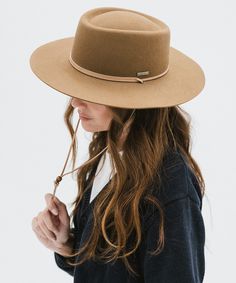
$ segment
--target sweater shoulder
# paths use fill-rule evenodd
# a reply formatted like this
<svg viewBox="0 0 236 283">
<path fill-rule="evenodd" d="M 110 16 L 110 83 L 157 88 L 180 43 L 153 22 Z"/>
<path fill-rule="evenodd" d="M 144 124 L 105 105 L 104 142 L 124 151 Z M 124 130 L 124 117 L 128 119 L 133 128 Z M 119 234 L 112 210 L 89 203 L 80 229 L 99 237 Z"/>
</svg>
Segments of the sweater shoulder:
<svg viewBox="0 0 236 283">
<path fill-rule="evenodd" d="M 196 177 L 185 158 L 179 151 L 171 152 L 166 155 L 163 161 L 163 164 L 160 175 L 161 179 L 160 185 L 155 179 L 147 193 L 153 195 L 161 205 L 165 206 L 174 201 L 185 198 L 189 198 L 198 205 L 201 210 L 202 206 L 202 199 L 199 185 Z M 149 206 L 150 202 L 145 201 L 145 205 Z M 155 210 L 156 206 L 152 207 L 148 209 Z"/>
</svg>

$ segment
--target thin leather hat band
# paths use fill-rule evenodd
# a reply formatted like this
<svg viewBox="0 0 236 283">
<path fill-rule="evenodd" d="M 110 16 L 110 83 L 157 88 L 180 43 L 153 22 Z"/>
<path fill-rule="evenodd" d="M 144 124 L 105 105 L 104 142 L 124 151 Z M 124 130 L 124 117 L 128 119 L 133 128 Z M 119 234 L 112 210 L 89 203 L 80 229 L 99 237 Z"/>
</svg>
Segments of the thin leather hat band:
<svg viewBox="0 0 236 283">
<path fill-rule="evenodd" d="M 138 82 L 143 83 L 146 81 L 153 80 L 159 78 L 163 76 L 167 73 L 169 69 L 169 64 L 166 70 L 162 73 L 158 75 L 146 78 L 130 77 L 113 76 L 101 74 L 96 72 L 94 72 L 80 66 L 76 63 L 75 63 L 70 54 L 69 59 L 69 61 L 74 68 L 79 71 L 85 74 L 96 78 L 113 81 L 126 82 Z M 147 72 L 143 72 L 137 73 L 137 77 L 139 75 L 145 75 L 149 73 L 149 71 L 145 71 Z"/>
</svg>

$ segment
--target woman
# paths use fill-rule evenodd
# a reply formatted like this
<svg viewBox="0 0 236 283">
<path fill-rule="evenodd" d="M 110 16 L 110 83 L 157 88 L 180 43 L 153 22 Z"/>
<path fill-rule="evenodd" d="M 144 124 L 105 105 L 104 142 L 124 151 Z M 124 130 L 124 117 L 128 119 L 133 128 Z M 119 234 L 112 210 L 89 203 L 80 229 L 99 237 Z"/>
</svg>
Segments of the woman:
<svg viewBox="0 0 236 283">
<path fill-rule="evenodd" d="M 108 7 L 103 7 L 87 11 L 81 18 L 74 38 L 68 38 L 52 42 L 38 48 L 31 56 L 31 68 L 38 77 L 50 86 L 71 97 L 64 117 L 72 138 L 73 160 L 73 173 L 77 149 L 75 136 L 78 125 L 74 131 L 71 121 L 74 112 L 79 113 L 83 128 L 94 135 L 89 146 L 89 160 L 77 169 L 78 194 L 73 204 L 73 211 L 69 217 L 65 204 L 54 196 L 56 187 L 65 174 L 61 174 L 55 181 L 54 194 L 45 194 L 46 208 L 33 219 L 32 227 L 39 240 L 48 248 L 54 251 L 55 260 L 59 267 L 74 277 L 74 282 L 127 282 L 190 283 L 203 282 L 205 267 L 204 256 L 205 230 L 201 211 L 205 185 L 200 169 L 190 152 L 190 124 L 187 113 L 182 110 L 179 105 L 194 98 L 203 89 L 205 80 L 203 72 L 198 64 L 179 51 L 169 46 L 170 38 L 170 31 L 167 25 L 154 17 L 132 10 Z"/>
</svg>

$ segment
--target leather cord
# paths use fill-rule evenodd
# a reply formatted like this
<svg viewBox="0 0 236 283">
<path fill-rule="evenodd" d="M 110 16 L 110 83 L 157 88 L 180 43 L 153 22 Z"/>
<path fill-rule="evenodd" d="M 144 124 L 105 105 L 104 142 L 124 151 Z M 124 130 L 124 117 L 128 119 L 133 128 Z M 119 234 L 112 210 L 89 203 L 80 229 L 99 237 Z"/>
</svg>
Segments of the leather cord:
<svg viewBox="0 0 236 283">
<path fill-rule="evenodd" d="M 74 169 L 73 170 L 66 173 L 64 173 L 65 171 L 66 166 L 68 162 L 69 158 L 73 145 L 75 141 L 76 134 L 79 126 L 80 120 L 80 118 L 79 118 L 74 132 L 71 144 L 65 161 L 61 174 L 57 176 L 54 182 L 53 198 L 55 196 L 57 188 L 59 185 L 61 181 L 64 176 L 69 174 L 77 170 L 81 167 L 89 163 L 103 153 L 103 152 L 109 147 L 107 146 L 103 149 L 95 156 L 92 158 L 88 160 L 78 167 Z M 129 118 L 126 122 L 127 123 L 132 116 L 135 111 L 135 109 L 134 109 L 131 114 Z"/>
</svg>

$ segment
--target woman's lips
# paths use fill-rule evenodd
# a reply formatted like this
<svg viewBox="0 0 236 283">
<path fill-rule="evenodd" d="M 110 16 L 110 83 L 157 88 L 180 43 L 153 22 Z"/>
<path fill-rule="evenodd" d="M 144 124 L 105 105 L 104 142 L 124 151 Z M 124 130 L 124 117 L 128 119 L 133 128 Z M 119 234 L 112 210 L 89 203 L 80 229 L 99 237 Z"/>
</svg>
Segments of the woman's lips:
<svg viewBox="0 0 236 283">
<path fill-rule="evenodd" d="M 87 117 L 80 116 L 80 119 L 85 120 L 92 120 L 89 118 L 85 118 Z"/>
<path fill-rule="evenodd" d="M 83 115 L 79 113 L 80 118 L 83 119 L 90 120 L 91 118 Z"/>
</svg>

